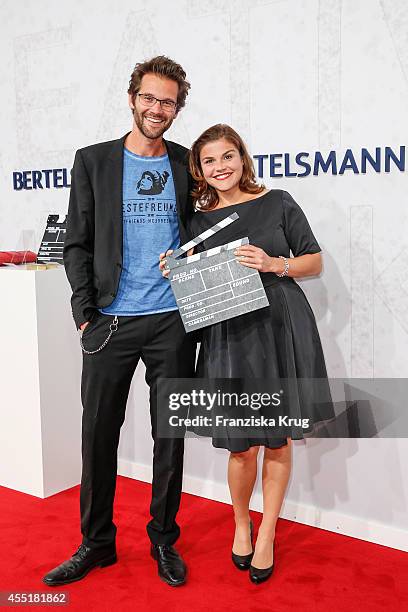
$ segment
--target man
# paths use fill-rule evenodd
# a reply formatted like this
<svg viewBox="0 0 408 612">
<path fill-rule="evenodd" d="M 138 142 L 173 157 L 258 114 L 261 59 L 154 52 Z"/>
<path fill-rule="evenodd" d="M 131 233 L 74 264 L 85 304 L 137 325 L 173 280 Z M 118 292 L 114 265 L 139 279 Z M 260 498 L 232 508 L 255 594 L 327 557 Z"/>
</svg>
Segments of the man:
<svg viewBox="0 0 408 612">
<path fill-rule="evenodd" d="M 132 131 L 118 140 L 93 145 L 77 151 L 73 167 L 64 260 L 67 275 L 73 291 L 71 303 L 75 323 L 82 333 L 83 365 L 81 393 L 83 406 L 82 431 L 82 475 L 80 497 L 82 543 L 72 557 L 48 573 L 43 580 L 47 585 L 60 585 L 82 579 L 93 567 L 109 565 L 117 561 L 115 543 L 116 527 L 112 520 L 117 468 L 117 449 L 132 377 L 140 357 L 146 366 L 146 380 L 150 388 L 150 405 L 152 434 L 154 442 L 151 516 L 147 529 L 151 542 L 151 554 L 158 564 L 159 576 L 169 584 L 176 586 L 185 583 L 186 566 L 173 546 L 180 532 L 176 519 L 181 493 L 184 439 L 161 439 L 157 434 L 157 378 L 192 377 L 194 367 L 195 345 L 185 333 L 170 286 L 159 270 L 159 254 L 188 240 L 186 225 L 193 208 L 190 201 L 191 179 L 187 169 L 187 149 L 162 138 L 185 103 L 190 86 L 182 67 L 166 57 L 160 56 L 136 65 L 129 84 L 128 98 L 133 117 Z"/>
</svg>

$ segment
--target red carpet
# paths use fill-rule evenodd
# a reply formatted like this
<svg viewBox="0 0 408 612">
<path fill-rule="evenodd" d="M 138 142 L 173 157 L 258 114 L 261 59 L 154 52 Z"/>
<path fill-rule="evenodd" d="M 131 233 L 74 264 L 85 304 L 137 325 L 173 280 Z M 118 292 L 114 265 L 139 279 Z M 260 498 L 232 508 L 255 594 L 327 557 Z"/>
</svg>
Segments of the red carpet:
<svg viewBox="0 0 408 612">
<path fill-rule="evenodd" d="M 317 611 L 402 612 L 408 609 L 408 554 L 403 552 L 280 519 L 277 526 L 276 568 L 271 579 L 262 586 L 251 585 L 247 573 L 235 570 L 230 559 L 233 524 L 231 508 L 227 505 L 184 494 L 179 515 L 182 534 L 177 546 L 189 566 L 189 579 L 187 584 L 179 588 L 169 587 L 158 578 L 156 566 L 149 554 L 149 546 L 145 525 L 149 517 L 150 485 L 119 476 L 115 507 L 115 522 L 118 528 L 118 563 L 108 568 L 94 570 L 83 580 L 64 587 L 48 588 L 41 581 L 42 575 L 70 556 L 80 544 L 79 521 L 79 486 L 44 500 L 0 487 L 1 528 L 0 539 L 0 591 L 68 591 L 70 595 L 69 611 L 127 612 L 134 611 L 187 612 L 208 611 L 263 611 L 284 612 L 288 610 Z M 252 513 L 255 525 L 259 525 L 260 515 Z M 50 610 L 54 607 L 34 606 L 38 610 Z"/>
</svg>

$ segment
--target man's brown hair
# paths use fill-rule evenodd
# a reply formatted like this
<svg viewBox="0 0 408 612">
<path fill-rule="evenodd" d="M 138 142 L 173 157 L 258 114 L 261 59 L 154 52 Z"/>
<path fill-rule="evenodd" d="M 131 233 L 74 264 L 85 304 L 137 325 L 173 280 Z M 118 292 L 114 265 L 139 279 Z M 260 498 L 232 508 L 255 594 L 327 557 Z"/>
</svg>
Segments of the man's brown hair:
<svg viewBox="0 0 408 612">
<path fill-rule="evenodd" d="M 243 164 L 243 171 L 239 186 L 244 193 L 257 194 L 265 189 L 264 185 L 257 184 L 253 162 L 242 139 L 236 131 L 226 124 L 216 124 L 203 132 L 193 144 L 190 151 L 189 163 L 191 175 L 195 181 L 195 187 L 192 195 L 201 210 L 211 210 L 217 206 L 219 199 L 215 188 L 208 184 L 204 178 L 200 158 L 200 152 L 204 145 L 219 140 L 223 138 L 236 147 L 240 154 Z"/>
<path fill-rule="evenodd" d="M 149 60 L 136 64 L 130 79 L 128 92 L 132 97 L 133 104 L 135 101 L 135 96 L 139 91 L 142 79 L 145 74 L 156 74 L 161 77 L 170 79 L 178 83 L 178 92 L 176 113 L 185 106 L 185 101 L 191 84 L 186 80 L 186 73 L 180 65 L 169 58 L 165 56 L 158 56 Z"/>
</svg>

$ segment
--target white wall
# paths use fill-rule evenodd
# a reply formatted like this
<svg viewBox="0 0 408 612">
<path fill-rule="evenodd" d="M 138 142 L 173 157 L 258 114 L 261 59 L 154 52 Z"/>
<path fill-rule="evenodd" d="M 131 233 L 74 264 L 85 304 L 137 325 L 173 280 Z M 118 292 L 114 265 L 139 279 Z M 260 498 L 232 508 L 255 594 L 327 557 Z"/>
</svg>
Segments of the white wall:
<svg viewBox="0 0 408 612">
<path fill-rule="evenodd" d="M 0 249 L 38 248 L 47 213 L 66 213 L 68 194 L 67 189 L 13 191 L 12 172 L 16 170 L 71 167 L 75 148 L 120 136 L 131 127 L 126 92 L 129 76 L 135 62 L 161 52 L 183 64 L 193 86 L 186 105 L 168 136 L 188 146 L 206 126 L 227 121 L 245 136 L 253 154 L 338 151 L 390 146 L 395 149 L 407 142 L 408 8 L 405 0 L 269 0 L 173 1 L 169 7 L 159 0 L 108 1 L 74 0 L 68 3 L 39 0 L 18 4 L 5 0 L 0 7 L 3 32 L 0 43 L 2 92 L 0 122 L 2 145 L 0 162 L 1 186 Z M 330 376 L 408 377 L 407 343 L 408 323 L 407 174 L 393 167 L 390 173 L 324 175 L 295 178 L 265 179 L 266 185 L 289 190 L 305 210 L 324 252 L 325 274 L 320 278 L 301 283 L 316 313 Z M 294 444 L 294 469 L 284 512 L 305 521 L 394 545 L 397 540 L 408 549 L 407 475 L 408 443 L 403 439 L 341 440 L 300 441 Z M 148 478 L 151 453 L 146 391 L 141 367 L 135 378 L 120 447 L 121 471 Z M 226 452 L 213 449 L 207 440 L 188 440 L 186 456 L 186 488 L 228 500 L 225 484 Z M 259 507 L 259 482 L 254 504 Z"/>
</svg>

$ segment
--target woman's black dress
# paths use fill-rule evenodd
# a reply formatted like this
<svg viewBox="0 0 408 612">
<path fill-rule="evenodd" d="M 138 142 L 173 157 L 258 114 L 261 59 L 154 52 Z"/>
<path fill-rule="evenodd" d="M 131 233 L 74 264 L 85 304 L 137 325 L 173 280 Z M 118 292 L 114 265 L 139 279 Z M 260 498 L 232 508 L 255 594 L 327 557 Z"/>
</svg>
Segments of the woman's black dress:
<svg viewBox="0 0 408 612">
<path fill-rule="evenodd" d="M 196 375 L 201 378 L 292 380 L 287 400 L 286 409 L 290 416 L 296 418 L 309 417 L 314 424 L 331 419 L 334 415 L 323 352 L 313 312 L 300 286 L 290 277 L 280 278 L 273 273 L 260 273 L 270 306 L 203 328 Z M 298 256 L 321 252 L 304 213 L 288 192 L 274 189 L 256 199 L 206 212 L 196 212 L 193 216 L 190 227 L 191 235 L 196 236 L 234 212 L 238 213 L 240 218 L 196 247 L 195 253 L 248 236 L 250 244 L 262 248 L 269 256 Z M 232 436 L 226 427 L 212 436 L 214 446 L 228 449 L 233 452 L 242 452 L 253 446 L 259 445 L 274 448 L 287 444 L 286 437 L 274 437 L 269 428 L 258 429 L 255 437 L 242 435 L 238 438 Z M 303 439 L 303 429 L 294 426 L 289 437 L 296 439 Z M 297 385 L 296 379 L 302 379 L 303 384 Z"/>
</svg>

